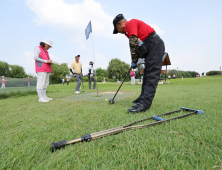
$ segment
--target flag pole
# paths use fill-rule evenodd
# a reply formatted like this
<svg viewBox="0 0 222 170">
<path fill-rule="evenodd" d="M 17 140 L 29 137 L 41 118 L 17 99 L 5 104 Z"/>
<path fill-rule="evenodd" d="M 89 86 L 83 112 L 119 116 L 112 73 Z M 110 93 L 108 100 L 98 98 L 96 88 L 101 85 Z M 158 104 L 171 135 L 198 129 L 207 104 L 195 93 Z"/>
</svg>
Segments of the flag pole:
<svg viewBox="0 0 222 170">
<path fill-rule="evenodd" d="M 95 58 L 94 51 L 93 38 L 92 32 L 91 31 L 92 39 L 92 43 L 93 51 L 94 63 L 94 67 L 95 65 Z M 95 67 L 95 72 L 96 82 L 97 94 L 97 98 L 98 96 L 98 85 L 97 80 L 96 69 Z M 91 24 L 92 24 L 92 23 L 91 22 Z"/>
</svg>

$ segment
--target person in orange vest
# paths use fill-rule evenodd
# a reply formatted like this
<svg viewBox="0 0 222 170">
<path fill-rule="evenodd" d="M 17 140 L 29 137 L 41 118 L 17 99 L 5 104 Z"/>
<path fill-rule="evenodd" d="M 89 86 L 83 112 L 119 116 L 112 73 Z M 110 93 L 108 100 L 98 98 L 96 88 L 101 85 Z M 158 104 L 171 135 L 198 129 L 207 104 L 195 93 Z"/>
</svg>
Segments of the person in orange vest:
<svg viewBox="0 0 222 170">
<path fill-rule="evenodd" d="M 69 78 L 67 78 L 67 86 L 69 83 Z"/>
</svg>

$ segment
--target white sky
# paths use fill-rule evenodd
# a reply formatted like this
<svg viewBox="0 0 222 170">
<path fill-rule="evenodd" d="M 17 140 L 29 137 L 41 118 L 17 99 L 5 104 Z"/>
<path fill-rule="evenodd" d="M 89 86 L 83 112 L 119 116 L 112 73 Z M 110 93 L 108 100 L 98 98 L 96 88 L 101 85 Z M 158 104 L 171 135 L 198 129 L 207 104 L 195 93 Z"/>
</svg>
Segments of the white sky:
<svg viewBox="0 0 222 170">
<path fill-rule="evenodd" d="M 34 74 L 35 70 L 34 66 L 33 53 L 35 47 L 39 45 L 39 42 L 46 38 L 50 38 L 53 42 L 53 48 L 48 51 L 52 59 L 60 63 L 66 63 L 70 66 L 77 54 L 81 54 L 80 61 L 83 65 L 83 73 L 86 75 L 89 61 L 94 61 L 92 43 L 92 35 L 93 39 L 95 62 L 97 68 L 100 67 L 106 69 L 109 61 L 113 58 L 118 58 L 130 64 L 131 62 L 128 40 L 124 35 L 113 35 L 113 19 L 117 14 L 122 13 L 128 20 L 134 18 L 139 19 L 152 26 L 161 37 L 165 43 L 166 50 L 169 54 L 172 65 L 167 69 L 177 69 L 187 71 L 196 71 L 200 73 L 212 70 L 219 70 L 222 63 L 222 37 L 221 33 L 222 27 L 222 1 L 217 0 L 205 1 L 195 0 L 181 1 L 171 0 L 167 1 L 161 0 L 157 1 L 145 0 L 136 0 L 138 1 L 126 0 L 119 1 L 115 0 L 110 1 L 100 0 L 87 0 L 83 1 L 77 0 L 1 0 L 0 5 L 0 22 L 1 20 L 0 35 L 1 39 L 0 44 L 0 60 L 13 64 L 21 65 L 25 68 L 26 72 Z M 93 33 L 88 40 L 85 37 L 85 29 L 91 19 Z"/>
</svg>

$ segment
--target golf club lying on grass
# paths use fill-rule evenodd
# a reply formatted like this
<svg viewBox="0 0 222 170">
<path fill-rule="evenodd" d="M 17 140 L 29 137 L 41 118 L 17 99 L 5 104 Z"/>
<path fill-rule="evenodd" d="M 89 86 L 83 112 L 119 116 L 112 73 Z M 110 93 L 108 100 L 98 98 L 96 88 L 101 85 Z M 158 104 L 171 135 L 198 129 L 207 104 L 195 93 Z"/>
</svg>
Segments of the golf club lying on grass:
<svg viewBox="0 0 222 170">
<path fill-rule="evenodd" d="M 115 134 L 116 134 L 129 130 L 133 129 L 149 127 L 161 124 L 173 120 L 182 118 L 195 114 L 203 114 L 205 113 L 201 110 L 190 109 L 188 108 L 182 107 L 178 110 L 177 110 L 170 112 L 165 113 L 155 116 L 150 117 L 133 122 L 127 125 L 114 128 L 102 131 L 84 135 L 80 138 L 68 141 L 58 141 L 57 143 L 53 142 L 52 141 L 51 149 L 53 153 L 56 149 L 60 149 L 65 147 L 66 145 L 73 144 L 80 142 L 86 142 L 110 135 Z M 169 115 L 181 111 L 190 111 L 192 112 L 183 115 L 167 119 L 162 118 L 159 116 Z M 150 120 L 151 119 L 156 120 L 157 122 L 141 125 L 131 126 L 137 123 L 142 122 L 146 120 Z"/>
<path fill-rule="evenodd" d="M 58 91 L 59 91 L 56 87 L 55 88 L 51 82 L 50 80 L 49 84 L 50 82 L 52 86 Z"/>
<path fill-rule="evenodd" d="M 111 104 L 115 103 L 115 100 L 114 99 L 116 96 L 121 87 L 129 73 L 131 69 L 132 68 L 130 68 L 127 73 L 125 77 L 117 91 L 114 96 L 113 99 L 110 99 L 109 102 Z"/>
<path fill-rule="evenodd" d="M 83 91 L 84 93 L 84 90 L 83 79 L 81 79 L 82 82 L 81 83 L 83 87 L 82 93 Z"/>
</svg>

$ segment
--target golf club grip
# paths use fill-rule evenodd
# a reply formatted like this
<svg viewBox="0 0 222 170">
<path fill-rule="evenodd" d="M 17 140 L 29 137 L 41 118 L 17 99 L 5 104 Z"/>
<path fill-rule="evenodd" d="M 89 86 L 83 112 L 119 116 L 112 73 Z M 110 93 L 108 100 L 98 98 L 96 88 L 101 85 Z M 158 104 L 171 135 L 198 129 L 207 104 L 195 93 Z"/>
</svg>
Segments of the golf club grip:
<svg viewBox="0 0 222 170">
<path fill-rule="evenodd" d="M 198 113 L 199 114 L 204 114 L 204 111 L 201 110 L 191 109 L 183 107 L 180 108 L 186 111 L 194 111 Z"/>
<path fill-rule="evenodd" d="M 125 77 L 117 91 L 113 98 L 113 101 L 116 96 L 118 92 L 125 80 L 131 69 L 131 66 L 127 73 Z"/>
<path fill-rule="evenodd" d="M 156 116 L 152 116 L 153 119 L 157 121 L 161 121 L 166 119 Z"/>
</svg>

